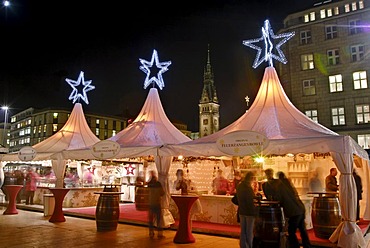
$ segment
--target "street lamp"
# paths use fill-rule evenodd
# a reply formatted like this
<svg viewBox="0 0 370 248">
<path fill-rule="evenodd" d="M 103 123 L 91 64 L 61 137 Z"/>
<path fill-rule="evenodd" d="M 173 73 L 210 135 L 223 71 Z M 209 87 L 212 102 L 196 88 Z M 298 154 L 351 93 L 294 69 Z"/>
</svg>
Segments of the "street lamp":
<svg viewBox="0 0 370 248">
<path fill-rule="evenodd" d="M 6 134 L 7 117 L 8 118 L 7 116 L 9 107 L 7 106 L 2 106 L 1 109 L 5 111 L 4 120 L 3 135 L 2 144 L 5 148 L 6 146 L 4 142 L 7 135 Z"/>
</svg>

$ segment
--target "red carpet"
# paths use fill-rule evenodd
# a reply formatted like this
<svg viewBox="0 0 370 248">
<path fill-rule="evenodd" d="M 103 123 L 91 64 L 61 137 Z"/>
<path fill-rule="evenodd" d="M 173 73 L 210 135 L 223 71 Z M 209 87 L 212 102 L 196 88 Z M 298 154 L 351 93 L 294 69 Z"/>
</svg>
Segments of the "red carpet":
<svg viewBox="0 0 370 248">
<path fill-rule="evenodd" d="M 237 225 L 231 225 L 211 223 L 208 222 L 192 221 L 192 228 L 193 232 L 226 236 L 238 238 L 240 231 L 240 227 Z M 137 211 L 134 203 L 126 203 L 124 204 L 120 204 L 120 213 L 119 222 L 124 223 L 132 224 L 147 225 L 148 214 L 147 211 Z M 67 208 L 63 210 L 66 215 L 72 215 L 95 219 L 95 207 L 86 207 L 82 208 Z M 329 240 L 316 237 L 312 228 L 308 232 L 310 239 L 311 243 L 316 246 L 327 247 L 332 247 L 333 245 Z M 358 225 L 365 234 L 370 224 L 370 221 L 361 220 Z M 171 228 L 176 229 L 178 225 L 178 220 Z M 297 232 L 298 237 L 300 238 L 299 232 Z"/>
</svg>

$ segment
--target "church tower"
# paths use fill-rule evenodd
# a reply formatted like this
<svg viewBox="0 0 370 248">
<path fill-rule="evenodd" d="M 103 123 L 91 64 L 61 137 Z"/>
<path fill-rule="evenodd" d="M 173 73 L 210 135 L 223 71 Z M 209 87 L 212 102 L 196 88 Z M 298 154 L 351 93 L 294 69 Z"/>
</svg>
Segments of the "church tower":
<svg viewBox="0 0 370 248">
<path fill-rule="evenodd" d="M 219 107 L 218 100 L 216 92 L 216 88 L 214 85 L 214 76 L 211 69 L 209 45 L 208 44 L 207 64 L 204 73 L 204 84 L 202 93 L 201 98 L 199 102 L 199 137 L 203 137 L 216 132 L 219 130 Z"/>
</svg>

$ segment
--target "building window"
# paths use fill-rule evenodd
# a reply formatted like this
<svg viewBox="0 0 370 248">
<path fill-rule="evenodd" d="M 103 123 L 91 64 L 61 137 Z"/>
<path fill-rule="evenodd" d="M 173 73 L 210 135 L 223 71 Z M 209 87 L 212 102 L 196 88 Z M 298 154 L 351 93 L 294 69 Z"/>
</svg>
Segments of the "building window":
<svg viewBox="0 0 370 248">
<path fill-rule="evenodd" d="M 333 25 L 328 25 L 330 26 L 326 26 L 326 39 L 332 39 L 337 38 L 337 26 Z"/>
<path fill-rule="evenodd" d="M 96 119 L 96 126 L 99 127 L 100 121 L 99 119 Z"/>
<path fill-rule="evenodd" d="M 45 123 L 43 127 L 43 132 L 46 133 L 47 129 L 47 125 Z"/>
<path fill-rule="evenodd" d="M 366 71 L 361 71 L 357 72 L 354 72 L 353 74 L 353 78 L 354 88 L 355 90 L 360 89 L 364 89 L 368 88 L 367 83 L 367 78 Z"/>
<path fill-rule="evenodd" d="M 316 110 L 306 110 L 305 113 L 305 115 L 311 119 L 315 122 L 318 123 L 318 111 Z"/>
<path fill-rule="evenodd" d="M 303 54 L 305 55 L 301 55 L 301 62 L 302 70 L 305 70 L 314 69 L 314 59 L 313 54 Z"/>
<path fill-rule="evenodd" d="M 360 61 L 364 59 L 364 45 L 360 45 L 362 44 L 358 45 L 354 45 L 350 47 L 351 53 L 352 62 Z"/>
<path fill-rule="evenodd" d="M 366 149 L 370 148 L 370 134 L 361 134 L 363 135 L 358 135 L 357 137 L 357 141 L 360 146 L 365 149 Z"/>
<path fill-rule="evenodd" d="M 310 21 L 315 21 L 316 17 L 315 19 L 315 12 L 310 12 Z"/>
<path fill-rule="evenodd" d="M 359 9 L 363 9 L 364 8 L 364 4 L 363 1 L 359 1 L 358 4 L 359 2 Z"/>
<path fill-rule="evenodd" d="M 108 120 L 104 120 L 104 126 L 107 130 L 108 126 Z"/>
<path fill-rule="evenodd" d="M 332 50 L 328 50 L 327 53 L 328 65 L 335 65 L 339 64 L 339 49 L 330 49 Z"/>
<path fill-rule="evenodd" d="M 321 9 L 320 12 L 320 18 L 322 19 L 326 18 L 326 10 L 325 9 Z"/>
<path fill-rule="evenodd" d="M 311 43 L 311 31 L 309 30 L 304 30 L 306 31 L 301 31 L 300 34 L 300 40 L 302 45 Z"/>
<path fill-rule="evenodd" d="M 315 95 L 316 93 L 315 81 L 313 79 L 309 79 L 307 80 L 303 80 L 303 95 L 307 96 L 310 95 Z"/>
<path fill-rule="evenodd" d="M 329 76 L 329 82 L 330 92 L 338 92 L 343 91 L 343 86 L 342 75 L 340 74 L 336 74 L 338 75 L 333 75 Z"/>
<path fill-rule="evenodd" d="M 356 105 L 356 110 L 357 124 L 359 124 L 370 123 L 370 108 L 368 104 L 363 104 L 359 105 Z"/>
<path fill-rule="evenodd" d="M 339 15 L 339 7 L 334 7 L 334 15 Z"/>
<path fill-rule="evenodd" d="M 331 109 L 332 118 L 332 122 L 333 126 L 344 125 L 345 125 L 345 116 L 344 107 L 336 107 Z"/>
<path fill-rule="evenodd" d="M 346 13 L 350 12 L 350 5 L 349 4 L 345 4 L 345 11 Z"/>
<path fill-rule="evenodd" d="M 333 14 L 332 9 L 327 9 L 327 17 L 331 17 Z"/>
<path fill-rule="evenodd" d="M 357 34 L 362 32 L 362 29 L 360 20 L 353 20 L 349 21 L 349 33 L 350 35 Z"/>
<path fill-rule="evenodd" d="M 58 130 L 58 124 L 53 124 L 53 133 L 57 132 Z"/>
<path fill-rule="evenodd" d="M 100 129 L 99 128 L 95 128 L 95 135 L 98 136 L 99 136 L 100 132 Z"/>
<path fill-rule="evenodd" d="M 357 9 L 357 3 L 356 2 L 352 2 L 351 7 L 352 5 L 352 11 L 356 11 Z"/>
<path fill-rule="evenodd" d="M 112 130 L 112 136 L 114 136 L 118 133 L 117 132 L 116 130 Z"/>
</svg>

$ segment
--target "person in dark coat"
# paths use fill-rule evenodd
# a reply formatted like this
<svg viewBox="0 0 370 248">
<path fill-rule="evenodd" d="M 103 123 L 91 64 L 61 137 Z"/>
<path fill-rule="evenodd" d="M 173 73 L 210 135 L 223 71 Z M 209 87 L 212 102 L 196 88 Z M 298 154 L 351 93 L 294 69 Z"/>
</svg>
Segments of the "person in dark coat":
<svg viewBox="0 0 370 248">
<path fill-rule="evenodd" d="M 258 214 L 257 209 L 254 203 L 255 195 L 251 184 L 254 177 L 253 172 L 248 172 L 245 176 L 241 183 L 237 186 L 236 193 L 238 204 L 238 208 L 240 220 L 240 248 L 252 248 L 253 244 L 253 238 L 254 224 L 257 214 Z"/>
<path fill-rule="evenodd" d="M 264 171 L 267 181 L 262 184 L 262 189 L 266 199 L 270 201 L 277 200 L 276 197 L 276 189 L 278 182 L 278 180 L 273 178 L 274 173 L 273 169 L 269 168 Z"/>
<path fill-rule="evenodd" d="M 353 171 L 353 176 L 355 181 L 357 193 L 356 212 L 356 221 L 359 221 L 360 219 L 360 206 L 359 201 L 362 200 L 362 191 L 363 193 L 362 182 L 361 178 L 357 173 L 355 169 Z"/>
<path fill-rule="evenodd" d="M 149 193 L 148 197 L 149 201 L 149 235 L 152 239 L 154 236 L 154 221 L 156 221 L 156 223 L 158 234 L 158 238 L 164 238 L 163 233 L 163 227 L 161 221 L 162 217 L 161 206 L 161 199 L 165 192 L 154 171 L 151 171 L 151 178 L 149 182 L 148 183 Z"/>
<path fill-rule="evenodd" d="M 302 242 L 302 246 L 305 248 L 310 248 L 311 246 L 310 242 L 306 228 L 305 219 L 305 207 L 303 203 L 300 199 L 298 195 L 297 191 L 290 181 L 283 172 L 278 172 L 279 177 L 279 181 L 277 189 L 277 197 L 283 209 L 284 214 L 288 221 L 288 232 L 289 248 L 299 248 L 300 246 L 299 242 L 297 238 L 296 233 L 297 229 L 299 229 Z"/>
<path fill-rule="evenodd" d="M 330 169 L 330 173 L 325 179 L 325 190 L 328 191 L 333 191 L 337 192 L 339 188 L 339 185 L 338 185 L 336 176 L 338 172 L 337 173 L 337 169 L 333 167 L 333 168 Z"/>
</svg>

